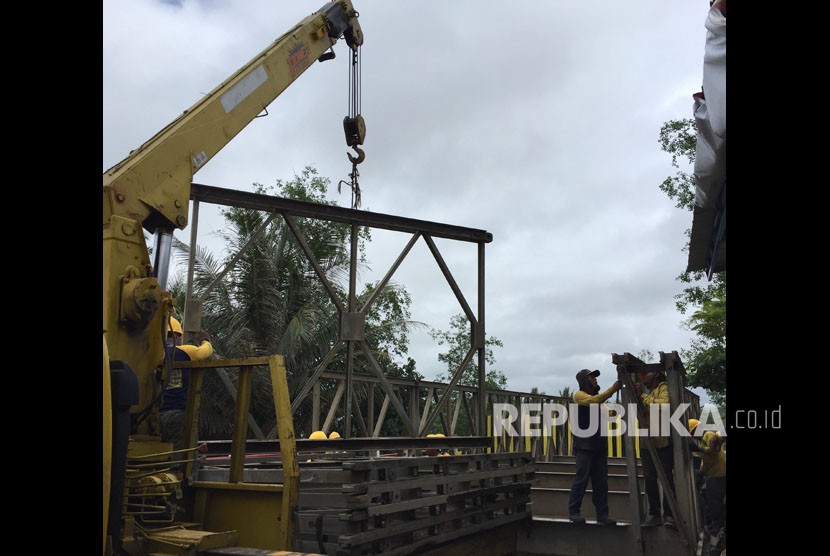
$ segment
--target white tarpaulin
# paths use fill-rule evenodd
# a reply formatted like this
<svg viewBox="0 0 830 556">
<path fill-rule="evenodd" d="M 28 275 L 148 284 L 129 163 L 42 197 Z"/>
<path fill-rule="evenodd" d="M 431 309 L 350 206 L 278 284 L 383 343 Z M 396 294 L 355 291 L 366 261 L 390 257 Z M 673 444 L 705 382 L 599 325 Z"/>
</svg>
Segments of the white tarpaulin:
<svg viewBox="0 0 830 556">
<path fill-rule="evenodd" d="M 726 115 L 726 18 L 717 8 L 711 8 L 705 24 L 707 33 L 704 58 L 702 95 L 695 95 L 694 112 L 698 133 L 694 175 L 696 186 L 695 205 L 702 207 L 710 207 L 716 199 L 725 175 Z"/>
<path fill-rule="evenodd" d="M 725 1 L 721 0 L 710 8 L 705 24 L 707 32 L 704 56 L 702 92 L 694 95 L 694 116 L 697 128 L 696 156 L 693 173 L 695 184 L 695 201 L 687 271 L 705 270 L 710 273 L 725 270 L 725 204 L 724 191 L 726 180 L 726 17 L 719 7 L 725 7 Z"/>
</svg>

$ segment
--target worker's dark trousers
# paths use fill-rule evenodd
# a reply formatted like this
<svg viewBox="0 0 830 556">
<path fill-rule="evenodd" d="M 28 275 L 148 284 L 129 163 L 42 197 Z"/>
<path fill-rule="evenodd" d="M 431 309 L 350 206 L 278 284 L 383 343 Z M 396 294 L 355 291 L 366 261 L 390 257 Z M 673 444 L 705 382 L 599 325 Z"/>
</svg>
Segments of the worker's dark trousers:
<svg viewBox="0 0 830 556">
<path fill-rule="evenodd" d="M 608 478 L 607 455 L 605 450 L 598 451 L 586 450 L 575 450 L 576 464 L 576 472 L 570 493 L 569 502 L 569 515 L 580 515 L 582 500 L 590 478 L 592 489 L 592 501 L 596 509 L 597 517 L 607 517 L 609 512 L 608 503 Z"/>
<path fill-rule="evenodd" d="M 648 502 L 648 512 L 651 517 L 660 517 L 660 500 L 659 479 L 649 451 L 647 449 L 642 452 L 641 460 L 642 459 L 646 495 Z M 658 458 L 670 485 L 672 493 L 674 493 L 674 480 L 672 471 L 673 467 L 673 453 L 671 443 L 667 447 L 657 449 Z M 674 517 L 669 505 L 668 500 L 664 492 L 662 503 L 664 517 Z"/>
<path fill-rule="evenodd" d="M 706 479 L 706 487 L 704 491 L 705 503 L 704 507 L 705 523 L 711 534 L 715 535 L 724 524 L 725 520 L 725 512 L 726 476 L 720 477 L 711 477 Z"/>
</svg>

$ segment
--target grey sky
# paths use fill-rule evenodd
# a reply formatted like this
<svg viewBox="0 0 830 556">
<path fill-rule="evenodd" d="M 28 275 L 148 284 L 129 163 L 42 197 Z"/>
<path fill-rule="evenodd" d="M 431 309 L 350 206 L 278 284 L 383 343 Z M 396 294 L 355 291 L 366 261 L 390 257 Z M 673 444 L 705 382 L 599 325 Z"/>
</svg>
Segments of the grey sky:
<svg viewBox="0 0 830 556">
<path fill-rule="evenodd" d="M 707 0 L 566 1 L 353 0 L 366 38 L 362 53 L 362 114 L 366 121 L 365 162 L 359 167 L 364 210 L 488 230 L 495 238 L 486 248 L 487 333 L 504 341 L 495 367 L 507 373 L 509 389 L 555 392 L 566 386 L 576 388 L 574 374 L 582 367 L 600 368 L 603 388 L 613 381 L 612 353 L 687 349 L 692 334 L 683 328 L 672 297 L 682 289 L 675 278 L 686 266 L 683 231 L 691 225 L 691 213 L 680 211 L 657 187 L 674 170 L 657 142 L 660 125 L 669 119 L 692 118 L 692 94 L 701 88 Z M 103 4 L 103 169 L 112 166 L 307 15 L 322 7 L 324 0 L 281 2 L 262 0 L 105 0 Z M 200 183 L 241 190 L 291 177 L 309 164 L 331 180 L 330 196 L 342 206 L 351 204 L 347 189 L 338 195 L 336 185 L 351 170 L 341 124 L 348 107 L 348 49 L 342 40 L 335 45 L 336 59 L 310 68 L 268 107 L 269 116 L 254 121 L 193 178 Z M 421 241 L 394 278 L 413 294 L 412 318 L 443 330 L 460 308 Z M 438 242 L 471 305 L 475 306 L 475 245 Z M 375 271 L 363 280 L 379 278 L 409 238 L 401 234 L 377 232 L 368 252 Z M 444 370 L 437 361 L 438 350 L 425 331 L 412 333 L 412 356 L 427 379 Z M 222 247 L 209 233 L 223 226 L 217 210 L 201 206 L 199 239 L 220 255 Z M 189 228 L 175 235 L 189 242 Z"/>
</svg>

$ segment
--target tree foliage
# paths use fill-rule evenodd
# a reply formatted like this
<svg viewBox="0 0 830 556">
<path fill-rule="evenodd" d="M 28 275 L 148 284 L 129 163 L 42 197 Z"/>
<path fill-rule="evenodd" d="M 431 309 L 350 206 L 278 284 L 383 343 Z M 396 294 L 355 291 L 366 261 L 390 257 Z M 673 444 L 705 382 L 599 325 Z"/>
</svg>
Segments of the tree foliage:
<svg viewBox="0 0 830 556">
<path fill-rule="evenodd" d="M 449 330 L 432 329 L 429 333 L 439 346 L 446 346 L 446 351 L 438 354 L 439 361 L 446 364 L 447 372 L 438 374 L 434 380 L 448 384 L 472 348 L 471 324 L 464 314 L 459 313 L 451 317 Z M 494 347 L 503 347 L 503 343 L 497 338 L 491 336 L 485 339 L 485 389 L 502 390 L 507 388 L 507 379 L 505 373 L 495 369 Z M 457 383 L 459 385 L 477 387 L 479 370 L 477 350 L 473 354 Z M 470 417 L 464 409 L 459 411 L 454 435 L 470 435 L 476 432 L 470 421 Z M 470 409 L 475 403 L 471 392 L 452 391 L 450 395 L 450 404 L 446 407 L 455 408 L 459 403 L 459 395 L 463 395 L 462 405 Z M 443 428 L 444 423 L 436 419 L 433 423 L 431 429 L 424 432 L 441 433 L 449 433 Z M 423 399 L 423 403 L 430 403 Z"/>
<path fill-rule="evenodd" d="M 671 155 L 671 164 L 676 170 L 675 174 L 666 178 L 659 187 L 668 197 L 676 201 L 677 208 L 685 209 L 691 211 L 694 205 L 695 189 L 693 177 L 682 170 L 679 160 L 685 158 L 690 165 L 694 163 L 696 152 L 696 125 L 694 119 L 684 119 L 665 122 L 660 130 L 659 139 L 661 149 Z"/>
<path fill-rule="evenodd" d="M 446 331 L 434 330 L 430 332 L 431 337 L 438 342 L 438 346 L 446 346 L 448 351 L 438 354 L 439 361 L 447 364 L 447 375 L 439 374 L 436 380 L 450 382 L 451 378 L 460 367 L 471 348 L 472 344 L 471 326 L 469 321 L 464 314 L 459 313 L 450 318 L 450 329 Z M 485 378 L 487 389 L 507 389 L 507 379 L 505 373 L 491 367 L 495 364 L 494 347 L 503 347 L 503 342 L 497 338 L 491 336 L 485 339 L 485 360 L 487 367 Z M 472 386 L 478 386 L 478 360 L 474 354 L 457 383 Z"/>
<path fill-rule="evenodd" d="M 698 334 L 693 341 L 689 350 L 681 350 L 687 371 L 688 384 L 705 388 L 715 404 L 719 406 L 725 406 L 726 390 L 726 292 L 724 286 L 715 297 L 704 300 L 700 307 L 687 321 L 687 325 Z"/>
<path fill-rule="evenodd" d="M 719 405 L 725 404 L 726 388 L 726 347 L 725 324 L 726 272 L 715 273 L 711 281 L 704 282 L 705 275 L 703 271 L 688 272 L 684 271 L 676 279 L 684 285 L 682 291 L 675 296 L 676 307 L 680 313 L 685 315 L 690 308 L 698 308 L 685 323 L 698 334 L 688 350 L 680 350 L 687 372 L 687 381 L 690 386 L 704 388 L 715 403 Z M 661 149 L 671 155 L 672 165 L 676 170 L 674 175 L 666 178 L 658 187 L 671 199 L 675 201 L 678 208 L 690 211 L 694 210 L 695 188 L 693 176 L 682 169 L 681 162 L 685 159 L 687 165 L 693 165 L 696 151 L 697 131 L 694 119 L 682 119 L 665 122 L 660 130 L 659 139 Z M 692 229 L 687 229 L 684 252 L 688 252 Z"/>
<path fill-rule="evenodd" d="M 646 363 L 647 363 L 655 359 L 655 357 L 652 351 L 646 348 L 642 348 L 637 354 L 637 358 Z"/>
</svg>

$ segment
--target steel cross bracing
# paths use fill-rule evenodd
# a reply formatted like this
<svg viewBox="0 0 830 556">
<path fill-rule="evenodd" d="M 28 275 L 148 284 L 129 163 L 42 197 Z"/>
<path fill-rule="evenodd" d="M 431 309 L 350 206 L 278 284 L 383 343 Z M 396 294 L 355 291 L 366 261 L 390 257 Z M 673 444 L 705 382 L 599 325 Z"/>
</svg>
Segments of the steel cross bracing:
<svg viewBox="0 0 830 556">
<path fill-rule="evenodd" d="M 368 427 L 359 406 L 351 406 L 356 398 L 354 384 L 355 377 L 354 358 L 356 347 L 362 351 L 369 363 L 369 369 L 385 395 L 383 412 L 391 404 L 399 416 L 408 434 L 414 437 L 422 436 L 437 418 L 441 418 L 447 428 L 445 412 L 454 396 L 459 404 L 468 405 L 467 397 L 454 394 L 464 368 L 477 354 L 479 374 L 474 401 L 476 405 L 470 415 L 473 432 L 479 434 L 486 429 L 486 412 L 484 336 L 485 332 L 484 305 L 484 245 L 492 241 L 492 234 L 482 230 L 296 200 L 193 183 L 190 188 L 193 207 L 191 222 L 191 253 L 195 253 L 200 202 L 265 211 L 272 213 L 254 237 L 258 235 L 279 215 L 311 264 L 339 314 L 338 339 L 299 391 L 293 394 L 292 412 L 294 412 L 313 389 L 319 394 L 319 382 L 333 358 L 345 344 L 347 355 L 344 383 L 336 395 L 337 401 L 345 400 L 345 416 L 344 437 L 350 437 L 353 413 L 364 436 L 376 436 L 373 410 L 367 413 Z M 471 345 L 467 355 L 439 397 L 437 389 L 429 393 L 435 404 L 426 405 L 420 419 L 412 415 L 418 413 L 417 407 L 408 411 L 389 379 L 372 354 L 371 348 L 363 337 L 365 318 L 377 295 L 389 281 L 417 241 L 424 240 L 471 325 Z M 310 218 L 351 225 L 350 266 L 348 295 L 345 302 L 339 297 L 314 256 L 296 222 L 295 218 Z M 371 296 L 362 307 L 357 307 L 356 276 L 358 233 L 361 226 L 413 234 L 411 238 Z M 477 312 L 471 308 L 434 241 L 435 237 L 476 243 L 478 251 L 477 275 L 478 287 Z M 185 333 L 199 330 L 201 323 L 201 303 L 206 294 L 197 299 L 193 297 L 192 287 L 195 261 L 192 255 L 189 264 L 185 308 Z M 218 279 L 229 271 L 251 240 L 231 260 Z M 272 429 L 265 438 L 272 438 L 276 431 Z"/>
</svg>

